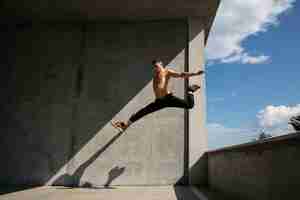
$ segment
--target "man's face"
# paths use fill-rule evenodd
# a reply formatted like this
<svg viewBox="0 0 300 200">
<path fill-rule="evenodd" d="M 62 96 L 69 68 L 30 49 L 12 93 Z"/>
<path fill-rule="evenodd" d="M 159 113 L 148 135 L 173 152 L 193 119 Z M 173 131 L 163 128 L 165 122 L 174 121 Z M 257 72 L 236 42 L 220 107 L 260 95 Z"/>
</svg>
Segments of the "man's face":
<svg viewBox="0 0 300 200">
<path fill-rule="evenodd" d="M 155 69 L 160 69 L 158 68 L 163 67 L 163 63 L 160 61 L 159 61 L 155 63 L 154 66 Z"/>
</svg>

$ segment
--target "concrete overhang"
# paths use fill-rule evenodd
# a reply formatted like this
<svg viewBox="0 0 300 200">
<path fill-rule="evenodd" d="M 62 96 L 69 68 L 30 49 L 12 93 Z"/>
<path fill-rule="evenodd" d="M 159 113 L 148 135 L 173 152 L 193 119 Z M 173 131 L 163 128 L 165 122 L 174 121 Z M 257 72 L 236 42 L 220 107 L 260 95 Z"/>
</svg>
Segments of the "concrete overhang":
<svg viewBox="0 0 300 200">
<path fill-rule="evenodd" d="M 178 19 L 190 17 L 201 17 L 207 34 L 205 35 L 207 36 L 210 29 L 220 1 L 218 0 L 126 0 L 110 0 L 106 1 L 96 0 L 28 0 L 24 1 L 14 0 L 3 0 L 0 10 L 0 14 L 2 23 L 10 23 L 14 21 L 22 22 L 23 21 L 92 21 L 107 20 L 112 21 L 151 20 L 174 19 Z"/>
</svg>

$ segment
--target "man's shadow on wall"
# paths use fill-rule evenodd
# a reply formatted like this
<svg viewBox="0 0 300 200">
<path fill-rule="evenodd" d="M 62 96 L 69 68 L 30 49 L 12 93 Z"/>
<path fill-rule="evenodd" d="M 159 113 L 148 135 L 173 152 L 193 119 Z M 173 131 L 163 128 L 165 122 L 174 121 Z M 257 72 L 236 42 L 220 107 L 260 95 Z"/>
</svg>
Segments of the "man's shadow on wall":
<svg viewBox="0 0 300 200">
<path fill-rule="evenodd" d="M 92 183 L 88 182 L 83 182 L 85 183 L 81 184 L 80 181 L 84 173 L 88 166 L 90 166 L 107 148 L 111 145 L 121 136 L 123 132 L 120 132 L 117 134 L 112 138 L 111 138 L 109 142 L 91 156 L 87 161 L 80 165 L 77 169 L 72 175 L 68 174 L 65 174 L 56 179 L 53 183 L 53 185 L 60 185 L 66 182 L 72 184 L 68 185 L 72 187 L 77 187 L 81 185 L 82 187 L 89 188 L 100 188 L 98 187 L 94 187 Z M 114 188 L 109 186 L 115 178 L 119 177 L 125 170 L 125 167 L 122 167 L 116 166 L 108 172 L 108 176 L 106 181 L 103 188 L 112 189 Z"/>
</svg>

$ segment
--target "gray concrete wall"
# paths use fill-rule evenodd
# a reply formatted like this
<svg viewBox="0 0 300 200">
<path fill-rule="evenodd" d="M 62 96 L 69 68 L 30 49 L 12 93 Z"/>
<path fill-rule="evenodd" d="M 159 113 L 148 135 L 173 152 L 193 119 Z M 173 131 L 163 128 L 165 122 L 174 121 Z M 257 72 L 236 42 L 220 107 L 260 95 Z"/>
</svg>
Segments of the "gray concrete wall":
<svg viewBox="0 0 300 200">
<path fill-rule="evenodd" d="M 163 185 L 176 183 L 184 175 L 184 109 L 169 108 L 147 116 L 136 123 L 121 135 L 108 124 L 113 119 L 126 120 L 132 113 L 154 100 L 151 85 L 152 69 L 150 63 L 153 58 L 159 58 L 176 70 L 183 71 L 187 61 L 185 51 L 187 39 L 187 21 L 171 21 L 130 23 L 72 24 L 39 24 L 2 27 L 1 36 L 1 77 L 1 93 L 3 97 L 1 100 L 0 155 L 3 162 L 0 166 L 0 184 L 56 184 L 90 186 L 99 186 L 109 182 L 113 185 Z M 184 83 L 182 79 L 171 82 L 171 87 L 179 97 L 184 97 Z"/>
<path fill-rule="evenodd" d="M 211 27 L 213 19 L 216 13 L 220 0 L 175 0 L 177 1 L 169 0 L 157 0 L 143 1 L 137 0 L 125 1 L 117 0 L 103 1 L 87 0 L 83 1 L 79 0 L 59 0 L 61 1 L 45 0 L 40 1 L 32 0 L 23 1 L 15 0 L 2 0 L 0 10 L 0 22 L 6 23 L 15 20 L 65 20 L 63 21 L 73 20 L 141 20 L 181 19 L 189 16 L 200 17 L 204 18 L 207 33 Z"/>
<path fill-rule="evenodd" d="M 80 28 L 72 25 L 38 25 L 34 26 L 28 25 L 17 25 L 19 26 L 1 27 L 1 50 L 1 81 L 3 82 L 1 90 L 1 99 L 0 116 L 1 120 L 0 131 L 0 154 L 2 161 L 0 167 L 0 182 L 4 184 L 43 184 L 61 167 L 67 162 L 70 154 L 70 133 L 72 110 L 73 85 L 75 79 L 74 68 L 77 64 L 76 60 L 79 55 L 80 37 Z"/>
<path fill-rule="evenodd" d="M 207 170 L 205 158 L 204 154 L 207 150 L 207 142 L 206 115 L 206 95 L 205 74 L 189 79 L 189 84 L 196 84 L 201 86 L 200 92 L 195 93 L 195 107 L 188 111 L 188 115 L 189 149 L 189 174 L 190 178 L 189 180 L 190 184 L 197 185 L 202 185 L 207 183 Z M 189 71 L 195 72 L 201 70 L 205 70 L 204 52 L 200 49 L 204 49 L 205 43 L 205 33 L 204 24 L 202 19 L 193 17 L 194 18 L 189 18 L 189 26 L 188 61 L 189 59 L 188 65 Z"/>
<path fill-rule="evenodd" d="M 300 164 L 299 158 L 300 150 L 300 136 L 299 133 L 270 139 L 260 142 L 256 142 L 218 150 L 214 151 L 208 153 L 209 186 L 213 190 L 219 192 L 231 197 L 231 199 L 254 200 L 272 200 L 293 199 L 297 198 L 300 184 L 300 172 L 299 174 Z"/>
</svg>

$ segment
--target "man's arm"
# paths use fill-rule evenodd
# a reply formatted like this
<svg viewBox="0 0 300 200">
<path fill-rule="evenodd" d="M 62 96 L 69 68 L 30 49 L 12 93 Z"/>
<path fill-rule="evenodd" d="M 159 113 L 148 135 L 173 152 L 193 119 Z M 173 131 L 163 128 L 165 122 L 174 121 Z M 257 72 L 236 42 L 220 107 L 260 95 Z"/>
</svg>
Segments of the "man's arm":
<svg viewBox="0 0 300 200">
<path fill-rule="evenodd" d="M 199 71 L 194 73 L 186 72 L 182 72 L 180 73 L 170 69 L 168 69 L 168 72 L 171 77 L 180 78 L 188 78 L 192 76 L 197 76 L 203 74 L 204 72 L 203 70 L 199 70 Z"/>
<path fill-rule="evenodd" d="M 183 73 L 180 73 L 170 69 L 168 69 L 168 74 L 170 77 L 179 78 L 183 78 L 184 74 L 183 76 Z"/>
</svg>

